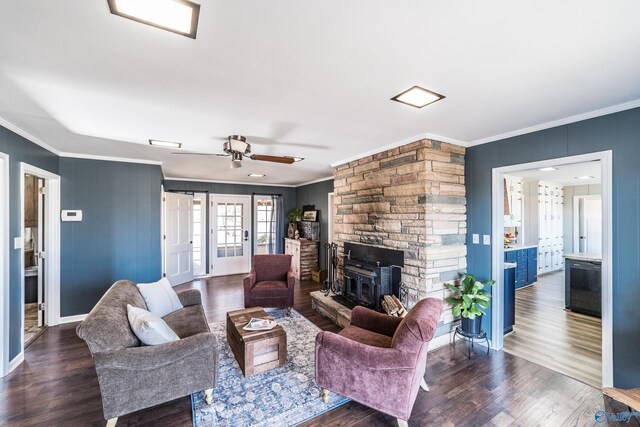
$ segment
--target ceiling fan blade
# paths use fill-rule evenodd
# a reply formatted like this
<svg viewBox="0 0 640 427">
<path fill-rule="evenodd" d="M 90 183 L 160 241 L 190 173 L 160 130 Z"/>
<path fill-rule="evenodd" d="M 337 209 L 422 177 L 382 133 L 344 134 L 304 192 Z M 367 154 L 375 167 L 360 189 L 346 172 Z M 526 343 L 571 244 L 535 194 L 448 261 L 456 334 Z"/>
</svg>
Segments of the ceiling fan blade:
<svg viewBox="0 0 640 427">
<path fill-rule="evenodd" d="M 272 156 L 268 155 L 253 155 L 249 156 L 252 160 L 263 161 L 273 162 L 287 164 L 291 164 L 295 162 L 295 159 L 291 157 Z"/>
<path fill-rule="evenodd" d="M 192 155 L 209 156 L 226 157 L 230 156 L 228 154 L 208 153 L 188 152 L 173 152 L 170 154 L 181 155 Z"/>
</svg>

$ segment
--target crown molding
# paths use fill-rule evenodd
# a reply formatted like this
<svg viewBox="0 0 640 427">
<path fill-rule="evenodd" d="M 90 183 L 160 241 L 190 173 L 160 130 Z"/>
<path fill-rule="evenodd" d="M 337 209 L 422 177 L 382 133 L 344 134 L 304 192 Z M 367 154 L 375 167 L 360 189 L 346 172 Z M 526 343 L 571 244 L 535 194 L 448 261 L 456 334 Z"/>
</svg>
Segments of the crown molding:
<svg viewBox="0 0 640 427">
<path fill-rule="evenodd" d="M 372 155 L 376 154 L 414 142 L 424 139 L 434 140 L 461 146 L 465 147 L 469 146 L 466 142 L 459 140 L 429 133 L 421 133 L 414 136 L 400 140 L 391 144 L 387 145 L 368 151 L 331 163 L 330 166 L 334 168 L 340 165 Z"/>
<path fill-rule="evenodd" d="M 45 149 L 59 156 L 61 152 L 33 135 L 1 117 L 0 118 L 0 125 L 11 131 L 16 134 Z"/>
<path fill-rule="evenodd" d="M 571 116 L 561 119 L 540 124 L 488 137 L 469 142 L 468 147 L 487 143 L 509 138 L 564 125 L 578 122 L 606 115 L 640 107 L 640 98 L 626 103 L 624 103 Z"/>
<path fill-rule="evenodd" d="M 164 180 L 167 181 L 197 182 L 205 183 L 222 184 L 242 185 L 253 186 L 260 186 L 281 187 L 294 188 L 298 185 L 286 184 L 259 183 L 232 181 L 214 180 L 200 179 L 180 178 L 174 177 L 165 177 Z"/>
<path fill-rule="evenodd" d="M 116 162 L 131 163 L 141 164 L 156 165 L 161 165 L 164 163 L 162 161 L 158 161 L 141 159 L 127 158 L 87 154 L 75 153 L 60 152 L 59 156 L 63 158 L 71 158 L 78 159 L 95 160 Z"/>
<path fill-rule="evenodd" d="M 333 180 L 334 178 L 333 176 L 329 176 L 327 177 L 321 178 L 307 182 L 302 183 L 298 184 L 295 185 L 296 188 L 304 186 L 313 184 L 330 180 Z"/>
</svg>

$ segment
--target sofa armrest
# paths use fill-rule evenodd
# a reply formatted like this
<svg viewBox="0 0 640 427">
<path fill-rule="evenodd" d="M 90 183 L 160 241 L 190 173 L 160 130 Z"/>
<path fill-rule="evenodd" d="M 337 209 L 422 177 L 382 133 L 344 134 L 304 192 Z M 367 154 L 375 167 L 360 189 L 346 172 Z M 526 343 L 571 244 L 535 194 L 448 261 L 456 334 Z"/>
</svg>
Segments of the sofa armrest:
<svg viewBox="0 0 640 427">
<path fill-rule="evenodd" d="M 296 281 L 295 275 L 293 271 L 294 270 L 289 270 L 287 274 L 287 287 L 290 288 L 290 289 L 295 287 Z"/>
<path fill-rule="evenodd" d="M 351 321 L 351 325 L 387 336 L 393 337 L 398 326 L 401 322 L 403 318 L 387 315 L 361 306 L 357 306 L 352 310 Z"/>
<path fill-rule="evenodd" d="M 177 293 L 179 299 L 181 303 L 184 307 L 188 306 L 197 305 L 202 305 L 201 295 L 200 291 L 196 289 L 189 289 Z"/>
<path fill-rule="evenodd" d="M 249 292 L 251 288 L 252 288 L 256 281 L 256 277 L 255 270 L 252 268 L 249 274 L 243 278 L 243 284 L 245 292 L 245 293 Z"/>
<path fill-rule="evenodd" d="M 344 366 L 363 366 L 368 369 L 379 370 L 392 370 L 415 369 L 416 365 L 417 355 L 410 353 L 406 353 L 393 348 L 385 348 L 370 346 L 350 339 L 328 331 L 321 331 L 316 337 L 316 356 L 318 349 L 324 348 L 338 355 L 340 359 L 347 362 Z"/>
<path fill-rule="evenodd" d="M 180 340 L 165 344 L 154 346 L 147 346 L 124 348 L 104 352 L 100 352 L 93 354 L 94 359 L 96 366 L 102 368 L 137 371 L 154 370 L 167 366 L 174 365 L 176 361 L 200 352 L 213 352 L 217 355 L 218 351 L 217 344 L 217 340 L 213 334 L 208 332 L 203 332 Z"/>
</svg>

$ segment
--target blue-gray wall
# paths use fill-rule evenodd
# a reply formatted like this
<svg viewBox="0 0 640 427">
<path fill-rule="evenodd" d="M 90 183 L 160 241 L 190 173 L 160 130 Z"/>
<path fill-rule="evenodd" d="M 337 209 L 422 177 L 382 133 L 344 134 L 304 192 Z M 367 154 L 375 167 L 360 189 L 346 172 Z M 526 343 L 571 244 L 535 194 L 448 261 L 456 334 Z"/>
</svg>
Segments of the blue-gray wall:
<svg viewBox="0 0 640 427">
<path fill-rule="evenodd" d="M 238 184 L 216 183 L 206 182 L 186 181 L 164 180 L 164 187 L 165 191 L 173 191 L 216 194 L 249 195 L 255 194 L 260 195 L 280 194 L 283 198 L 283 208 L 285 216 L 282 233 L 286 236 L 286 213 L 296 207 L 296 188 L 288 187 Z M 209 259 L 209 239 L 206 239 L 206 258 Z M 207 229 L 209 229 L 209 215 L 207 215 L 206 222 Z M 209 263 L 207 263 L 207 273 L 209 270 Z"/>
<path fill-rule="evenodd" d="M 594 152 L 613 150 L 613 275 L 613 315 L 614 383 L 617 387 L 640 387 L 640 371 L 638 363 L 638 355 L 640 348 L 640 292 L 640 171 L 640 109 L 634 109 L 469 148 L 466 153 L 466 180 L 468 232 L 467 236 L 468 260 L 468 270 L 483 279 L 489 278 L 491 274 L 491 246 L 472 244 L 471 234 L 491 234 L 491 180 L 492 168 Z M 490 328 L 490 315 L 484 319 L 486 329 Z"/>
<path fill-rule="evenodd" d="M 161 192 L 162 174 L 160 166 L 68 158 L 60 158 L 60 174 L 62 178 L 62 192 L 61 209 L 78 209 L 83 211 L 83 220 L 79 222 L 61 222 L 61 317 L 88 313 L 108 288 L 118 279 L 127 279 L 135 282 L 147 282 L 161 279 Z"/>
<path fill-rule="evenodd" d="M 321 268 L 327 268 L 326 264 L 325 255 L 324 244 L 328 242 L 328 219 L 329 215 L 328 204 L 328 194 L 333 192 L 334 188 L 333 177 L 331 179 L 312 184 L 301 186 L 296 188 L 296 198 L 298 206 L 301 208 L 305 205 L 315 205 L 316 210 L 318 210 L 318 219 L 320 222 L 321 231 L 320 252 L 319 264 Z"/>
<path fill-rule="evenodd" d="M 11 360 L 18 355 L 22 347 L 20 325 L 21 313 L 24 309 L 24 302 L 20 299 L 22 274 L 20 257 L 22 252 L 18 249 L 13 249 L 13 238 L 22 236 L 22 227 L 20 220 L 21 203 L 20 198 L 20 163 L 24 162 L 58 175 L 58 157 L 52 153 L 34 144 L 20 136 L 0 126 L 0 151 L 10 156 L 9 196 L 10 250 L 10 281 L 9 286 L 10 298 L 9 328 L 10 332 L 9 345 L 9 355 Z"/>
</svg>

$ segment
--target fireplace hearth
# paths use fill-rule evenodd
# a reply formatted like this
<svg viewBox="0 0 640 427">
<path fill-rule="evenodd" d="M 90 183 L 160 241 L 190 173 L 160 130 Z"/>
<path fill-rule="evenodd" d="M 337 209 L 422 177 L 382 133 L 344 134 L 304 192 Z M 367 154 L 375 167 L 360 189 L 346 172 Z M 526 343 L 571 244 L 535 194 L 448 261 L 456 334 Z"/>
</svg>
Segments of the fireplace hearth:
<svg viewBox="0 0 640 427">
<path fill-rule="evenodd" d="M 404 265 L 404 252 L 390 249 L 352 243 L 345 243 L 344 250 L 344 259 L 342 272 L 343 280 L 338 294 L 333 299 L 351 308 L 358 305 L 364 306 L 382 312 L 381 300 L 385 295 L 394 295 L 398 298 L 401 279 L 401 269 Z"/>
</svg>

